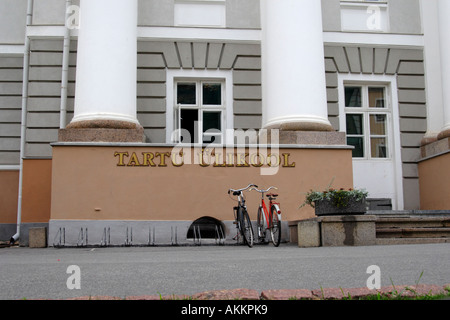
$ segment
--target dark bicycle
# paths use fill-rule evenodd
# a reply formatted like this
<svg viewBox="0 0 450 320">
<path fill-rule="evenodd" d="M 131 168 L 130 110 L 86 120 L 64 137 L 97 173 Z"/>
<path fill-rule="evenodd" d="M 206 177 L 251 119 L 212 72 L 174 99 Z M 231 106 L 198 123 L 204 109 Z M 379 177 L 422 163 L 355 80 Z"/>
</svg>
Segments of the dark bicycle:
<svg viewBox="0 0 450 320">
<path fill-rule="evenodd" d="M 238 206 L 233 207 L 235 222 L 237 230 L 236 238 L 239 242 L 241 236 L 242 236 L 243 242 L 251 248 L 253 245 L 254 239 L 253 230 L 250 218 L 248 214 L 247 208 L 245 202 L 245 198 L 243 192 L 244 191 L 252 187 L 257 187 L 255 184 L 251 184 L 245 188 L 235 190 L 230 188 L 227 193 L 238 197 Z"/>
</svg>

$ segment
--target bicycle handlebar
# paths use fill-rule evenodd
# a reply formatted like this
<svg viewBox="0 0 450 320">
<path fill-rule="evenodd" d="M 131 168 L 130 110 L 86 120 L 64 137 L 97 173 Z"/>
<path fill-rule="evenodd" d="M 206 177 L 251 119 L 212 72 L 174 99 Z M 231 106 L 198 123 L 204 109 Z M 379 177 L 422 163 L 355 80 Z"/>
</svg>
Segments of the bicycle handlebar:
<svg viewBox="0 0 450 320">
<path fill-rule="evenodd" d="M 254 190 L 261 193 L 265 193 L 272 189 L 278 190 L 278 188 L 273 186 L 272 186 L 265 190 L 258 190 L 256 185 L 256 188 L 252 188 L 248 191 Z"/>
<path fill-rule="evenodd" d="M 241 192 L 248 189 L 252 187 L 256 187 L 257 188 L 258 186 L 254 184 L 250 184 L 246 187 L 241 189 L 233 190 L 235 189 L 230 189 L 228 190 L 228 194 L 230 194 L 230 192 Z"/>
</svg>

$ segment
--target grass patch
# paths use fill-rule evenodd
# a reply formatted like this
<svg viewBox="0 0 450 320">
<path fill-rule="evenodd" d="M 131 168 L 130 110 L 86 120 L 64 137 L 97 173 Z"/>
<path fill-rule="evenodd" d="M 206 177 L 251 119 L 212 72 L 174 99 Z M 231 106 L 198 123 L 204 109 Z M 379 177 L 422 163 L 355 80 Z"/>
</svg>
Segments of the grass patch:
<svg viewBox="0 0 450 320">
<path fill-rule="evenodd" d="M 415 300 L 442 300 L 448 298 L 450 298 L 450 293 L 448 290 L 446 293 L 436 294 L 435 295 L 431 294 L 419 295 L 409 296 L 399 295 L 399 296 L 388 294 L 381 294 L 379 293 L 375 295 L 371 295 L 357 300 L 404 300 L 406 301 L 411 300 L 417 301 Z"/>
</svg>

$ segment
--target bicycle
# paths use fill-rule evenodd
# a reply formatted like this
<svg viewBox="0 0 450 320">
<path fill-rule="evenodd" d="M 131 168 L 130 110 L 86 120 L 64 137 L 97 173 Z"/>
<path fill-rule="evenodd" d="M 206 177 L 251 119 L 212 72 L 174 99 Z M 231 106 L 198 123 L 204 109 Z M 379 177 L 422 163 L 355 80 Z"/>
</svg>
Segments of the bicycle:
<svg viewBox="0 0 450 320">
<path fill-rule="evenodd" d="M 253 238 L 254 238 L 253 230 L 250 218 L 248 214 L 247 209 L 245 202 L 245 198 L 243 192 L 244 191 L 252 187 L 258 187 L 255 185 L 250 183 L 246 188 L 238 189 L 239 190 L 229 189 L 227 194 L 233 193 L 233 196 L 238 196 L 238 206 L 233 207 L 235 222 L 237 230 L 237 234 L 235 238 L 239 241 L 240 236 L 242 236 L 244 243 L 248 245 L 251 248 L 254 242 Z"/>
<path fill-rule="evenodd" d="M 248 191 L 254 190 L 261 193 L 261 203 L 258 209 L 257 220 L 258 242 L 265 242 L 267 230 L 271 231 L 270 232 L 272 242 L 275 247 L 279 246 L 281 238 L 281 216 L 280 203 L 274 201 L 278 196 L 278 194 L 273 194 L 271 193 L 266 195 L 270 201 L 269 204 L 270 212 L 265 202 L 264 195 L 267 192 L 272 189 L 279 189 L 272 186 L 265 190 L 259 190 L 253 187 Z"/>
</svg>

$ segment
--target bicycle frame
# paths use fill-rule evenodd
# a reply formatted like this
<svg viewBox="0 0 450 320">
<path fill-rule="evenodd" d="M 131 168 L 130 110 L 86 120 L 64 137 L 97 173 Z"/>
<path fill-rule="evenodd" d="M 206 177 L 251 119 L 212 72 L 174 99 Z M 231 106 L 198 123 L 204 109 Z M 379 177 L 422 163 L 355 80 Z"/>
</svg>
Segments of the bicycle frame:
<svg viewBox="0 0 450 320">
<path fill-rule="evenodd" d="M 261 193 L 262 194 L 260 208 L 262 209 L 263 215 L 262 215 L 264 222 L 265 229 L 269 229 L 273 227 L 272 223 L 273 223 L 272 219 L 270 219 L 270 213 L 268 208 L 265 203 L 264 194 L 270 190 L 271 188 L 275 188 L 276 187 L 271 187 L 266 190 L 255 190 Z M 281 216 L 280 203 L 278 202 L 274 202 L 272 198 L 269 198 L 269 208 L 272 208 L 272 206 L 275 206 L 279 222 L 280 220 L 281 222 Z"/>
<path fill-rule="evenodd" d="M 267 230 L 269 230 L 272 241 L 275 246 L 279 246 L 281 237 L 281 216 L 280 203 L 274 201 L 278 195 L 273 194 L 269 194 L 265 195 L 269 198 L 269 206 L 267 206 L 265 201 L 264 196 L 269 190 L 278 188 L 272 186 L 265 190 L 259 190 L 256 188 L 252 188 L 249 190 L 255 190 L 261 194 L 261 202 L 258 208 L 257 221 L 257 232 L 258 238 L 260 242 L 264 242 L 267 234 Z"/>
<path fill-rule="evenodd" d="M 243 191 L 244 191 L 251 188 L 257 187 L 256 185 L 252 184 L 251 184 L 246 187 L 247 188 L 237 189 L 239 190 L 230 189 L 228 190 L 228 194 L 232 193 L 231 192 L 238 197 L 238 206 L 233 208 L 245 207 L 243 208 L 247 209 L 245 202 L 245 197 L 243 193 Z M 237 217 L 237 215 L 235 215 L 235 220 Z"/>
<path fill-rule="evenodd" d="M 262 198 L 260 208 L 262 208 L 263 216 L 265 227 L 265 229 L 269 229 L 273 227 L 272 222 L 273 224 L 273 220 L 270 217 L 270 213 L 266 205 L 264 198 Z M 272 206 L 275 206 L 279 222 L 281 220 L 281 216 L 280 203 L 278 202 L 273 202 L 273 201 L 269 199 L 269 208 L 272 208 Z M 263 196 L 261 197 L 264 197 L 264 193 Z"/>
<path fill-rule="evenodd" d="M 232 189 L 227 190 L 229 195 L 233 191 L 233 195 L 238 197 L 238 205 L 233 208 L 235 220 L 237 231 L 236 239 L 239 239 L 241 235 L 249 247 L 253 247 L 253 230 L 251 225 L 251 221 L 248 215 L 247 208 L 245 202 L 245 197 L 243 191 L 251 188 L 252 187 L 257 187 L 256 185 L 251 184 L 245 188 L 240 189 L 236 190 Z"/>
</svg>

